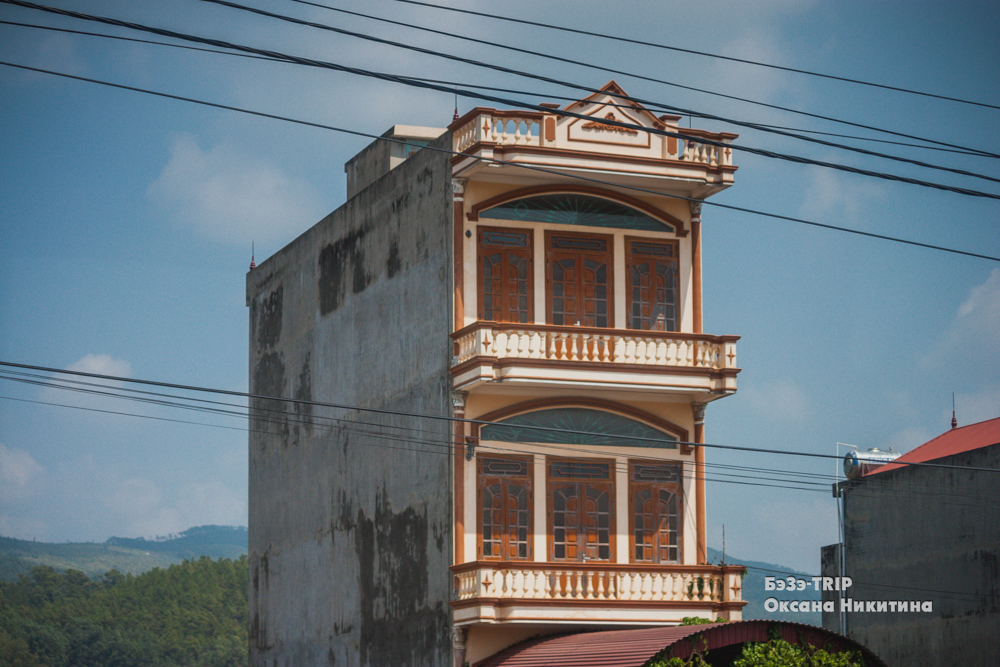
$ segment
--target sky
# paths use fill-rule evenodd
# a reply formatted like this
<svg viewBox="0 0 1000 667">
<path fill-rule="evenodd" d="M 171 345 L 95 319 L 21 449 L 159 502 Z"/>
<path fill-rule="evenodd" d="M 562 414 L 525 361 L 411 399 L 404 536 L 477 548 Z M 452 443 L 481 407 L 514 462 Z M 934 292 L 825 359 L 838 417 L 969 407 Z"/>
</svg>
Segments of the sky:
<svg viewBox="0 0 1000 667">
<path fill-rule="evenodd" d="M 246 391 L 248 358 L 245 277 L 253 249 L 260 263 L 345 201 L 344 162 L 369 143 L 362 138 L 0 65 L 0 361 Z M 954 395 L 960 425 L 1000 416 L 1000 262 L 882 241 L 706 206 L 703 215 L 705 331 L 739 335 L 739 393 L 707 408 L 707 442 L 834 455 L 837 442 L 907 451 L 948 429 Z M 57 542 L 171 534 L 201 524 L 247 524 L 247 446 L 244 421 L 75 394 L 2 379 L 0 383 L 0 535 Z M 450 5 L 1000 105 L 1000 6 L 990 2 L 616 2 L 545 2 L 457 0 Z M 397 123 L 445 127 L 454 113 L 454 96 L 313 68 L 0 24 L 0 60 L 375 134 Z M 387 0 L 324 3 L 796 110 L 1000 153 L 1000 110 L 896 92 L 711 58 L 506 23 Z M 712 201 L 999 257 L 998 201 L 735 152 L 736 184 Z M 534 103 L 579 98 L 573 90 L 250 14 L 197 0 L 142 4 L 115 0 L 50 0 L 57 6 L 296 55 L 382 71 L 529 91 L 516 97 Z M 732 555 L 817 572 L 820 547 L 837 541 L 836 506 L 827 486 L 810 491 L 708 482 L 709 544 Z M 345 15 L 284 0 L 246 0 L 253 6 L 598 88 L 613 77 L 633 96 L 730 118 L 794 128 L 893 139 L 856 127 Z M 998 183 L 872 158 L 714 121 L 694 119 L 694 127 L 741 134 L 736 143 L 998 194 Z M 833 140 L 999 178 L 996 159 L 829 137 Z M 828 474 L 831 482 L 838 462 L 711 450 L 708 462 Z M 0 20 L 155 39 L 151 36 L 0 3 Z M 496 104 L 459 99 L 459 111 Z M 93 410 L 136 413 L 151 420 Z M 211 427 L 163 420 L 211 422 Z"/>
</svg>

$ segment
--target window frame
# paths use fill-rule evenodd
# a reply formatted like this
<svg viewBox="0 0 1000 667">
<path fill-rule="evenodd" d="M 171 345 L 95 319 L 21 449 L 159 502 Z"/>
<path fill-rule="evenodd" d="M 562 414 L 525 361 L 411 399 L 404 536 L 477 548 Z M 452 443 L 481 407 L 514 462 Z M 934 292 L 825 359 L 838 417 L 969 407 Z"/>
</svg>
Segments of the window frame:
<svg viewBox="0 0 1000 667">
<path fill-rule="evenodd" d="M 632 249 L 632 244 L 637 242 L 668 246 L 672 246 L 673 252 L 672 258 L 673 266 L 674 290 L 674 328 L 665 327 L 662 331 L 671 332 L 680 332 L 682 319 L 681 306 L 680 263 L 680 245 L 677 239 L 669 239 L 626 236 L 624 240 L 625 248 L 625 272 L 626 316 L 625 328 L 634 331 L 661 331 L 657 329 L 641 329 L 632 327 L 633 321 L 632 311 L 633 305 L 633 287 L 632 272 L 635 257 L 653 258 L 653 255 L 645 255 L 634 253 Z"/>
<path fill-rule="evenodd" d="M 530 228 L 477 226 L 476 244 L 477 260 L 477 321 L 520 324 L 534 324 L 534 230 Z M 501 281 L 501 296 L 503 303 L 501 309 L 493 308 L 494 313 L 499 310 L 503 319 L 487 319 L 485 313 L 485 275 L 486 257 L 490 246 L 483 243 L 484 235 L 491 232 L 525 234 L 527 238 L 525 249 L 520 248 L 492 246 L 502 254 L 501 265 L 504 271 Z M 511 251 L 521 251 L 525 256 L 527 263 L 526 273 L 527 291 L 526 322 L 515 321 L 504 319 L 510 313 L 509 304 L 511 299 L 517 299 L 517 294 L 512 295 L 505 291 L 508 281 L 508 259 Z"/>
<path fill-rule="evenodd" d="M 616 563 L 616 479 L 615 468 L 616 464 L 614 459 L 575 459 L 548 457 L 546 461 L 546 490 L 547 540 L 548 562 L 557 563 L 582 563 L 587 562 Z M 608 494 L 608 559 L 586 557 L 587 545 L 584 523 L 585 519 L 585 509 L 578 510 L 579 522 L 577 541 L 577 550 L 580 555 L 575 559 L 555 558 L 555 502 L 554 493 L 557 486 L 573 484 L 577 486 L 579 497 L 584 497 L 586 487 L 602 487 Z M 608 465 L 608 476 L 603 479 L 593 479 L 562 477 L 553 477 L 553 464 L 565 462 Z"/>
<path fill-rule="evenodd" d="M 615 268 L 614 235 L 571 232 L 559 230 L 546 230 L 544 235 L 545 251 L 545 277 L 546 323 L 550 325 L 560 326 L 576 326 L 575 322 L 566 323 L 555 325 L 553 311 L 553 259 L 554 255 L 570 254 L 570 252 L 552 248 L 552 240 L 554 236 L 590 240 L 601 240 L 606 242 L 608 248 L 603 252 L 591 252 L 581 251 L 575 254 L 582 260 L 586 258 L 602 258 L 606 260 L 607 289 L 606 306 L 607 325 L 601 326 L 596 324 L 588 325 L 581 320 L 580 326 L 613 329 L 615 325 L 615 314 L 614 299 L 615 293 L 614 282 Z M 578 274 L 577 285 L 580 289 L 580 295 L 577 299 L 583 299 L 583 274 L 581 268 L 577 267 Z"/>
<path fill-rule="evenodd" d="M 628 461 L 628 510 L 629 562 L 638 565 L 683 564 L 684 560 L 683 540 L 684 536 L 684 495 L 683 484 L 684 462 L 679 460 L 637 460 Z M 656 516 L 652 524 L 659 525 L 658 498 L 660 490 L 668 490 L 674 497 L 677 503 L 675 540 L 677 553 L 676 560 L 660 560 L 660 549 L 654 539 L 652 548 L 653 560 L 639 560 L 636 556 L 636 529 L 635 525 L 636 513 L 635 501 L 637 493 L 647 489 L 653 491 L 653 505 Z M 672 465 L 678 468 L 677 482 L 634 481 L 636 465 Z M 660 533 L 659 527 L 651 533 L 654 537 Z"/>
<path fill-rule="evenodd" d="M 477 456 L 476 474 L 477 560 L 500 562 L 529 561 L 533 560 L 534 520 L 533 457 L 500 455 L 494 456 Z M 509 499 L 508 484 L 512 480 L 522 484 L 526 487 L 527 518 L 526 557 L 510 557 L 510 544 L 508 540 L 510 526 L 508 522 L 510 509 L 507 504 Z M 485 555 L 483 533 L 485 508 L 483 502 L 485 497 L 484 492 L 487 480 L 500 482 L 502 487 L 503 506 L 501 510 L 500 546 L 501 554 L 497 556 Z M 516 461 L 526 464 L 526 471 L 525 475 L 488 475 L 483 472 L 484 463 L 489 460 Z"/>
</svg>

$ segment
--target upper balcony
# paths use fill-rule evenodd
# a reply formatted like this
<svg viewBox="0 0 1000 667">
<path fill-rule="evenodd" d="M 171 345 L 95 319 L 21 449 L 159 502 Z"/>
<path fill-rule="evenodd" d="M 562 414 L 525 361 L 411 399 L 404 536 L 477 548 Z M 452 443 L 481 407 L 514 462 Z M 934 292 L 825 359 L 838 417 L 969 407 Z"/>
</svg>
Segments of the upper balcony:
<svg viewBox="0 0 1000 667">
<path fill-rule="evenodd" d="M 612 564 L 608 563 L 554 563 L 478 561 L 452 566 L 454 581 L 453 602 L 455 625 L 511 623 L 582 624 L 591 623 L 629 625 L 680 622 L 684 616 L 720 617 L 739 621 L 746 602 L 741 599 L 742 566 Z"/>
<path fill-rule="evenodd" d="M 624 102 L 625 92 L 611 81 L 600 92 L 568 105 L 563 111 L 573 114 L 569 116 L 559 112 L 507 111 L 477 107 L 451 124 L 454 139 L 453 150 L 460 154 L 451 159 L 455 177 L 497 178 L 501 180 L 538 174 L 518 167 L 521 163 L 559 170 L 564 168 L 600 171 L 602 180 L 622 184 L 636 184 L 661 190 L 667 190 L 702 199 L 733 184 L 735 170 L 729 145 L 738 135 L 678 127 L 680 116 L 664 115 L 658 117 L 637 103 Z M 663 130 L 682 136 L 669 136 L 642 131 L 636 128 Z M 507 165 L 485 162 L 479 158 L 503 161 Z"/>
<path fill-rule="evenodd" d="M 735 335 L 722 336 L 672 332 L 612 329 L 592 327 L 477 322 L 452 334 L 455 346 L 452 368 L 455 389 L 469 390 L 486 383 L 501 382 L 509 386 L 526 386 L 535 384 L 655 390 L 671 389 L 680 392 L 727 394 L 736 391 L 737 361 Z"/>
</svg>

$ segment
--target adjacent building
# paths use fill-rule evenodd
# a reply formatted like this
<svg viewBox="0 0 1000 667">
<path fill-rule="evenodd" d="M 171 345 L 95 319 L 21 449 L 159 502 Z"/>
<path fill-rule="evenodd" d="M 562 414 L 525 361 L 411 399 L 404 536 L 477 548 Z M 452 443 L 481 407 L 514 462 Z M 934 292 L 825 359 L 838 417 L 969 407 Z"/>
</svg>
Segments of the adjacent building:
<svg viewBox="0 0 1000 667">
<path fill-rule="evenodd" d="M 678 127 L 678 116 L 659 116 L 621 98 L 625 93 L 613 82 L 583 100 L 544 113 L 475 108 L 444 129 L 396 126 L 348 163 L 348 202 L 248 274 L 251 387 L 253 401 L 249 459 L 252 665 L 472 665 L 527 637 L 584 629 L 636 628 L 675 623 L 686 615 L 740 619 L 742 567 L 707 565 L 703 448 L 706 405 L 736 392 L 736 337 L 702 331 L 701 201 L 733 184 L 732 135 Z"/>
<path fill-rule="evenodd" d="M 914 667 L 947 664 L 987 665 L 1000 661 L 1000 508 L 996 497 L 1000 482 L 1000 418 L 954 428 L 895 460 L 835 487 L 843 499 L 844 544 L 823 547 L 822 566 L 824 576 L 840 576 L 840 556 L 844 558 L 843 570 L 854 582 L 844 595 L 855 601 L 885 603 L 875 611 L 857 611 L 823 614 L 823 627 L 844 634 L 870 648 L 892 667 Z M 839 591 L 823 593 L 840 608 Z M 954 468 L 904 465 L 916 462 L 943 464 Z M 905 611 L 899 612 L 900 602 L 905 602 Z"/>
</svg>

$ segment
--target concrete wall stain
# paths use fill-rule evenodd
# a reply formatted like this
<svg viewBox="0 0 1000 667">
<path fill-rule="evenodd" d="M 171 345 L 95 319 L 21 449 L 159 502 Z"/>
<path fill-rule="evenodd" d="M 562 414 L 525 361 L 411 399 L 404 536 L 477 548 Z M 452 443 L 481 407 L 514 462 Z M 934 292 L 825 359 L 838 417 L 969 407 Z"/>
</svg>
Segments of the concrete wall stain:
<svg viewBox="0 0 1000 667">
<path fill-rule="evenodd" d="M 257 326 L 256 332 L 259 345 L 264 348 L 273 348 L 280 339 L 282 326 L 283 286 L 280 285 L 275 289 L 260 304 L 256 320 Z"/>
<path fill-rule="evenodd" d="M 252 393 L 265 396 L 278 397 L 282 396 L 285 385 L 285 368 L 280 352 L 269 352 L 261 355 L 256 364 L 252 379 Z M 254 430 L 283 434 L 288 435 L 288 420 L 281 416 L 286 402 L 280 400 L 268 399 L 252 399 Z"/>
<path fill-rule="evenodd" d="M 318 263 L 320 271 L 318 285 L 320 313 L 325 316 L 336 310 L 343 304 L 346 288 L 346 277 L 350 274 L 352 281 L 352 292 L 356 294 L 364 290 L 370 281 L 364 265 L 364 252 L 361 244 L 368 232 L 368 227 L 364 226 L 348 234 L 342 238 L 326 245 L 320 251 Z M 348 262 L 351 266 L 349 274 L 347 269 Z"/>
<path fill-rule="evenodd" d="M 311 372 L 311 366 L 310 362 L 311 354 L 307 353 L 303 361 L 298 380 L 298 385 L 293 397 L 299 401 L 312 401 Z M 312 415 L 313 411 L 312 403 L 295 403 L 295 412 L 297 416 L 297 422 L 294 427 L 293 432 L 296 437 L 300 436 L 300 431 L 311 435 L 313 431 Z"/>
<path fill-rule="evenodd" d="M 362 509 L 357 510 L 355 546 L 360 566 L 359 580 L 360 618 L 360 651 L 362 665 L 422 665 L 440 664 L 441 639 L 448 632 L 449 616 L 447 608 L 439 601 L 429 605 L 427 597 L 428 556 L 428 522 L 425 509 L 419 514 L 412 506 L 397 515 L 385 499 L 385 489 L 376 499 L 375 518 L 368 518 Z"/>
<path fill-rule="evenodd" d="M 390 246 L 388 258 L 386 264 L 386 270 L 388 278 L 391 279 L 401 270 L 401 263 L 399 255 L 399 250 L 398 241 L 394 240 Z"/>
</svg>

